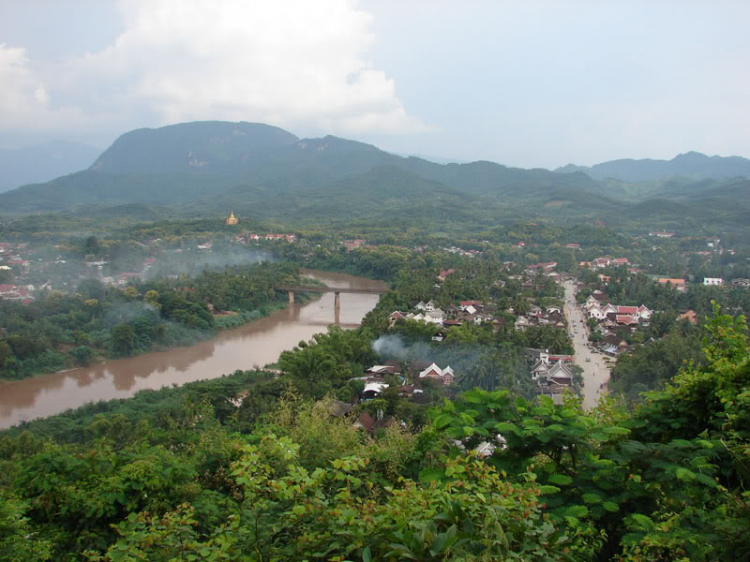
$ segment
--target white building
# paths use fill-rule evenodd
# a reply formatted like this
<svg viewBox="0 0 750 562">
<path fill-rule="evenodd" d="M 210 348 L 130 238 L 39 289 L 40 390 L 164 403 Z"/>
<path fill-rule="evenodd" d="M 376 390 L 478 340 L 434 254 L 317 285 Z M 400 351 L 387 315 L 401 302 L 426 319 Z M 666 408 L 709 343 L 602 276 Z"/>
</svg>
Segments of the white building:
<svg viewBox="0 0 750 562">
<path fill-rule="evenodd" d="M 724 280 L 721 278 L 711 278 L 705 277 L 704 280 L 703 284 L 709 286 L 719 286 L 724 284 Z"/>
</svg>

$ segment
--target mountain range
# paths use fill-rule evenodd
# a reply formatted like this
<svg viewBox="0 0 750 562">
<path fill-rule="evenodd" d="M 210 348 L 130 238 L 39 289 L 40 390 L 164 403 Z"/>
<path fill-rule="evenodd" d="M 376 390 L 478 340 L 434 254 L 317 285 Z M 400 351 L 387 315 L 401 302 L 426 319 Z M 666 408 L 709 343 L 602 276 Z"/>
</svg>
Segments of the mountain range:
<svg viewBox="0 0 750 562">
<path fill-rule="evenodd" d="M 194 122 L 153 129 L 139 129 L 122 135 L 85 170 L 0 194 L 0 210 L 10 214 L 49 212 L 88 213 L 105 211 L 132 213 L 142 208 L 147 216 L 219 217 L 231 210 L 248 219 L 270 219 L 299 225 L 323 220 L 345 224 L 354 222 L 403 221 L 438 228 L 457 226 L 479 230 L 507 221 L 530 218 L 603 221 L 612 224 L 667 228 L 684 223 L 686 219 L 747 225 L 750 209 L 747 199 L 750 181 L 739 176 L 750 176 L 747 159 L 710 157 L 693 153 L 679 156 L 671 161 L 616 161 L 586 168 L 568 166 L 556 171 L 512 168 L 484 161 L 461 164 L 438 164 L 421 158 L 396 156 L 371 145 L 335 137 L 303 139 L 276 127 L 254 123 Z M 609 170 L 627 170 L 616 179 Z M 634 184 L 635 176 L 649 179 Z"/>
<path fill-rule="evenodd" d="M 750 160 L 737 156 L 724 157 L 718 156 L 710 156 L 697 152 L 690 152 L 676 156 L 673 160 L 635 159 L 620 159 L 597 164 L 591 167 L 578 166 L 570 164 L 554 171 L 561 173 L 583 172 L 597 180 L 611 179 L 632 183 L 665 180 L 676 177 L 686 178 L 695 180 L 732 178 L 741 176 L 750 177 Z"/>
</svg>

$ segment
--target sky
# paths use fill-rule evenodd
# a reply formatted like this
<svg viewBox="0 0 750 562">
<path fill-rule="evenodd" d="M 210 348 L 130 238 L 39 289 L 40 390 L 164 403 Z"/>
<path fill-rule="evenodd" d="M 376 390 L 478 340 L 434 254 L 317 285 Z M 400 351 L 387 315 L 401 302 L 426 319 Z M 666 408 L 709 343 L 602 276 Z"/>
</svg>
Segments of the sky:
<svg viewBox="0 0 750 562">
<path fill-rule="evenodd" d="M 331 134 L 374 144 L 392 152 L 463 161 L 490 160 L 511 166 L 553 168 L 570 163 L 586 165 L 619 158 L 668 158 L 689 151 L 750 157 L 750 3 L 746 0 L 589 0 L 461 0 L 211 0 L 0 0 L 0 147 L 12 148 L 54 139 L 77 140 L 105 148 L 119 135 L 131 129 L 200 120 L 250 121 L 277 125 L 303 138 Z"/>
</svg>

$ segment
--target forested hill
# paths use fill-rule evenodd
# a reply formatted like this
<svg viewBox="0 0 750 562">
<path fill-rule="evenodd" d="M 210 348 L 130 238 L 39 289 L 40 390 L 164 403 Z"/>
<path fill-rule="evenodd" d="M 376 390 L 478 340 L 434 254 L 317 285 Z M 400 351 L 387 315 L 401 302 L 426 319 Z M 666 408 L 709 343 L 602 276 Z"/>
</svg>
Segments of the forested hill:
<svg viewBox="0 0 750 562">
<path fill-rule="evenodd" d="M 177 173 L 206 167 L 215 171 L 234 165 L 254 162 L 269 155 L 273 151 L 297 142 L 297 137 L 279 128 L 261 124 L 218 122 L 211 121 L 180 124 L 154 129 L 138 129 L 122 135 L 91 166 L 90 170 L 112 174 L 137 173 L 160 174 Z"/>
<path fill-rule="evenodd" d="M 499 222 L 533 219 L 604 221 L 610 225 L 643 229 L 674 228 L 689 219 L 711 227 L 744 225 L 750 213 L 747 182 L 735 179 L 725 180 L 683 178 L 635 185 L 614 180 L 598 181 L 582 171 L 560 173 L 542 169 L 519 169 L 484 161 L 462 164 L 437 164 L 420 158 L 396 156 L 368 144 L 332 137 L 301 139 L 279 128 L 253 123 L 195 122 L 154 129 L 140 129 L 123 135 L 88 169 L 41 184 L 28 185 L 0 195 L 0 212 L 12 214 L 65 211 L 89 215 L 110 207 L 147 206 L 150 213 L 165 216 L 215 217 L 233 211 L 246 218 L 310 224 L 321 217 L 339 222 L 392 220 L 399 217 L 444 229 L 488 226 Z M 668 164 L 681 170 L 697 170 L 710 175 L 711 166 L 700 163 L 736 161 L 738 171 L 745 159 L 716 159 L 693 153 L 679 157 Z M 679 204 L 651 206 L 648 202 L 668 200 Z"/>
<path fill-rule="evenodd" d="M 597 192 L 600 186 L 584 174 L 558 174 L 542 169 L 530 170 L 511 168 L 489 162 L 443 165 L 416 158 L 405 158 L 388 153 L 370 145 L 330 136 L 312 139 L 300 139 L 280 129 L 260 124 L 213 122 L 199 122 L 129 132 L 119 138 L 89 169 L 42 184 L 25 186 L 0 196 L 0 209 L 18 213 L 64 210 L 79 207 L 136 204 L 166 205 L 192 213 L 226 212 L 226 205 L 246 213 L 258 207 L 247 202 L 262 199 L 267 211 L 284 207 L 289 211 L 288 198 L 296 200 L 302 207 L 317 206 L 325 199 L 334 215 L 337 210 L 336 201 L 342 200 L 339 183 L 347 179 L 347 205 L 357 206 L 359 196 L 367 208 L 379 211 L 380 192 L 399 185 L 398 200 L 412 208 L 432 205 L 423 184 L 431 183 L 434 190 L 454 193 L 456 197 L 484 196 L 490 207 L 524 200 L 542 206 L 557 197 L 558 190 L 581 201 L 587 200 L 580 192 Z M 413 178 L 414 182 L 402 181 L 406 176 Z M 282 193 L 285 200 L 273 200 Z"/>
<path fill-rule="evenodd" d="M 641 159 L 621 159 L 600 163 L 591 167 L 577 166 L 572 164 L 556 169 L 560 173 L 583 172 L 595 180 L 612 179 L 627 182 L 639 182 L 664 180 L 675 177 L 682 177 L 694 180 L 734 178 L 739 176 L 750 177 L 750 160 L 737 156 L 724 157 L 718 156 L 710 156 L 697 152 L 690 152 L 676 156 L 671 160 Z"/>
</svg>

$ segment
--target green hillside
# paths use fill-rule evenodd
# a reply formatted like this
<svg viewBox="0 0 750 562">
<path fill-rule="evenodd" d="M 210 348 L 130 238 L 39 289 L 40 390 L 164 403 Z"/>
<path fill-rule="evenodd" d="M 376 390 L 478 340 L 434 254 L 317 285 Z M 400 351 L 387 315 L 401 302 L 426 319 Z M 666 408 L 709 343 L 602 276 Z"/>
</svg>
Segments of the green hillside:
<svg viewBox="0 0 750 562">
<path fill-rule="evenodd" d="M 542 218 L 559 221 L 600 221 L 638 230 L 652 228 L 654 224 L 674 225 L 687 218 L 712 225 L 744 226 L 750 213 L 747 202 L 748 181 L 743 179 L 677 178 L 657 179 L 636 183 L 616 179 L 598 181 L 579 170 L 558 173 L 542 169 L 519 169 L 485 161 L 462 164 L 437 164 L 420 158 L 395 156 L 371 145 L 331 136 L 302 140 L 282 129 L 256 123 L 197 122 L 129 132 L 118 139 L 88 170 L 0 194 L 0 208 L 6 215 L 66 211 L 81 215 L 124 212 L 166 215 L 192 217 L 211 217 L 234 210 L 248 217 L 307 223 L 318 221 L 414 221 L 437 230 L 447 226 L 468 229 L 525 219 Z M 670 161 L 671 168 L 708 174 L 725 160 L 690 153 Z M 622 166 L 639 166 L 641 170 L 663 168 L 664 161 L 630 161 Z M 735 168 L 743 162 L 730 160 Z"/>
<path fill-rule="evenodd" d="M 694 180 L 707 179 L 725 179 L 739 176 L 750 177 L 750 160 L 736 156 L 725 157 L 717 156 L 710 156 L 697 152 L 690 152 L 676 156 L 671 160 L 641 159 L 620 159 L 597 164 L 591 167 L 579 166 L 571 164 L 555 170 L 562 173 L 582 172 L 597 180 L 612 179 L 628 182 L 656 181 L 676 177 L 690 178 Z"/>
</svg>

